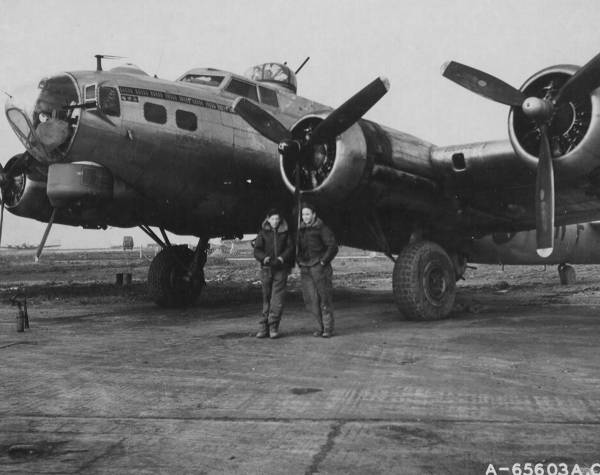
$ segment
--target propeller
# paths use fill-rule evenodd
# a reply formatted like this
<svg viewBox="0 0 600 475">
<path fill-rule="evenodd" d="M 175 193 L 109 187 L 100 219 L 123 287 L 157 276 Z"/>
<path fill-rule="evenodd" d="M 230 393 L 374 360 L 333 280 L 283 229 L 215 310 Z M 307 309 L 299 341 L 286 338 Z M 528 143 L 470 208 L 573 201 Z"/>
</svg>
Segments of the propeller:
<svg viewBox="0 0 600 475">
<path fill-rule="evenodd" d="M 269 113 L 254 103 L 240 96 L 233 104 L 234 111 L 238 114 L 248 123 L 262 135 L 273 142 L 280 143 L 284 141 L 288 141 L 292 139 L 292 134 L 285 126 Z"/>
<path fill-rule="evenodd" d="M 600 53 L 582 67 L 563 85 L 554 97 L 527 97 L 519 90 L 495 77 L 471 67 L 453 61 L 445 63 L 442 68 L 442 75 L 465 88 L 490 100 L 514 107 L 520 107 L 525 115 L 536 123 L 540 133 L 540 149 L 538 155 L 535 201 L 537 252 L 541 257 L 548 257 L 553 251 L 554 217 L 555 210 L 554 175 L 548 128 L 557 111 L 575 97 L 589 94 L 600 85 Z"/>
<path fill-rule="evenodd" d="M 328 115 L 324 120 L 320 122 L 307 138 L 299 140 L 294 140 L 291 131 L 269 113 L 246 98 L 240 97 L 233 104 L 233 109 L 237 113 L 263 136 L 272 141 L 279 144 L 279 149 L 283 153 L 293 150 L 297 151 L 304 150 L 317 143 L 323 143 L 341 134 L 361 118 L 389 89 L 389 81 L 384 78 L 377 78 Z"/>
<path fill-rule="evenodd" d="M 445 63 L 442 67 L 442 75 L 469 90 L 491 100 L 510 106 L 521 106 L 526 98 L 519 90 L 499 79 L 484 72 L 457 62 L 452 61 Z"/>
<path fill-rule="evenodd" d="M 338 108 L 333 111 L 308 134 L 303 139 L 294 139 L 291 131 L 272 115 L 254 103 L 242 97 L 238 98 L 233 104 L 233 110 L 262 135 L 266 138 L 278 144 L 279 151 L 284 157 L 293 159 L 295 163 L 295 170 L 294 197 L 296 202 L 297 216 L 297 229 L 300 229 L 302 191 L 300 182 L 301 162 L 304 152 L 319 144 L 325 143 L 341 134 L 355 123 L 386 94 L 390 87 L 389 81 L 385 78 L 379 77 L 373 81 L 355 94 Z M 299 233 L 296 233 L 296 254 L 298 253 L 299 243 Z"/>
<path fill-rule="evenodd" d="M 7 167 L 3 167 L 0 163 L 0 244 L 2 238 L 3 218 L 6 200 L 10 192 L 10 187 L 14 185 L 14 178 L 25 171 L 28 167 L 30 156 L 27 152 L 25 152 L 10 159 Z"/>
<path fill-rule="evenodd" d="M 345 131 L 356 122 L 388 92 L 390 87 L 390 83 L 386 78 L 378 77 L 369 84 L 359 91 L 344 103 L 332 112 L 321 122 L 317 126 L 311 134 L 310 140 L 311 144 L 324 142 L 339 135 Z"/>
</svg>

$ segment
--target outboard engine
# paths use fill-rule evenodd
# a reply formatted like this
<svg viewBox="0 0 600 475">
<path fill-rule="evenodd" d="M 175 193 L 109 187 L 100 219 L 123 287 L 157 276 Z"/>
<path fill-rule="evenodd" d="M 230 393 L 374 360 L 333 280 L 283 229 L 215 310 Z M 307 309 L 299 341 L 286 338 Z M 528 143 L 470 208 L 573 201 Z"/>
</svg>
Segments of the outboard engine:
<svg viewBox="0 0 600 475">
<path fill-rule="evenodd" d="M 573 97 L 556 109 L 549 123 L 548 135 L 552 157 L 557 177 L 571 179 L 581 176 L 588 176 L 591 172 L 600 173 L 600 119 L 600 95 L 597 91 L 590 94 L 584 92 Z M 509 116 L 509 137 L 517 155 L 533 168 L 537 167 L 541 135 L 539 125 L 525 114 L 521 108 L 512 107 Z M 547 68 L 535 74 L 525 82 L 520 89 L 524 96 L 542 98 L 555 97 L 563 85 L 578 71 L 578 67 L 570 65 L 559 65 Z"/>
</svg>

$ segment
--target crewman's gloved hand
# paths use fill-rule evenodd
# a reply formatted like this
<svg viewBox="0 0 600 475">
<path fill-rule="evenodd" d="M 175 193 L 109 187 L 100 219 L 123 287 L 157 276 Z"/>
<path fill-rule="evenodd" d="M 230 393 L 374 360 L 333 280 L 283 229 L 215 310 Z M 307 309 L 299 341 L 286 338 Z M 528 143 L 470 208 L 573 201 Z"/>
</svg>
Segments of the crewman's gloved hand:
<svg viewBox="0 0 600 475">
<path fill-rule="evenodd" d="M 268 256 L 263 259 L 263 264 L 265 265 L 269 265 L 271 259 L 270 256 Z"/>
</svg>

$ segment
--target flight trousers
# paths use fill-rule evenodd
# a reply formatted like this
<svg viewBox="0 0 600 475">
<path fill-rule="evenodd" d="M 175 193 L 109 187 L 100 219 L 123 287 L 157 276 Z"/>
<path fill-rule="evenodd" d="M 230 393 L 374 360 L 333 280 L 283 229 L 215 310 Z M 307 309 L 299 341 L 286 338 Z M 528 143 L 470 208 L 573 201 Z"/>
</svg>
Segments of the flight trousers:
<svg viewBox="0 0 600 475">
<path fill-rule="evenodd" d="M 264 266 L 261 270 L 262 293 L 263 303 L 261 319 L 259 323 L 262 325 L 268 324 L 269 325 L 280 322 L 284 304 L 285 291 L 288 274 L 288 269 L 283 267 L 279 268 L 275 268 Z"/>
<path fill-rule="evenodd" d="M 301 279 L 304 302 L 307 309 L 315 318 L 321 332 L 327 332 L 332 333 L 334 329 L 334 320 L 332 300 L 332 292 L 333 288 L 332 283 L 333 272 L 331 264 L 322 265 L 319 263 L 312 266 L 301 266 Z"/>
</svg>

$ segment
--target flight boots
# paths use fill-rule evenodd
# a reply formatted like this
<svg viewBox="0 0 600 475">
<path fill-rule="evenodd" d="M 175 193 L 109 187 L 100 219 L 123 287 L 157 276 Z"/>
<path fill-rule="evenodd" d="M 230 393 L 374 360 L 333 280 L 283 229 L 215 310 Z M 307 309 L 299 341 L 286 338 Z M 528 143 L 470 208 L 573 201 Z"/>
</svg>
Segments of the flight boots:
<svg viewBox="0 0 600 475">
<path fill-rule="evenodd" d="M 273 339 L 279 338 L 280 335 L 279 330 L 279 322 L 274 322 L 269 325 L 269 336 L 272 340 Z"/>
<path fill-rule="evenodd" d="M 268 336 L 269 336 L 269 329 L 266 322 L 261 322 L 260 330 L 259 331 L 256 335 L 256 338 L 264 338 Z"/>
</svg>

